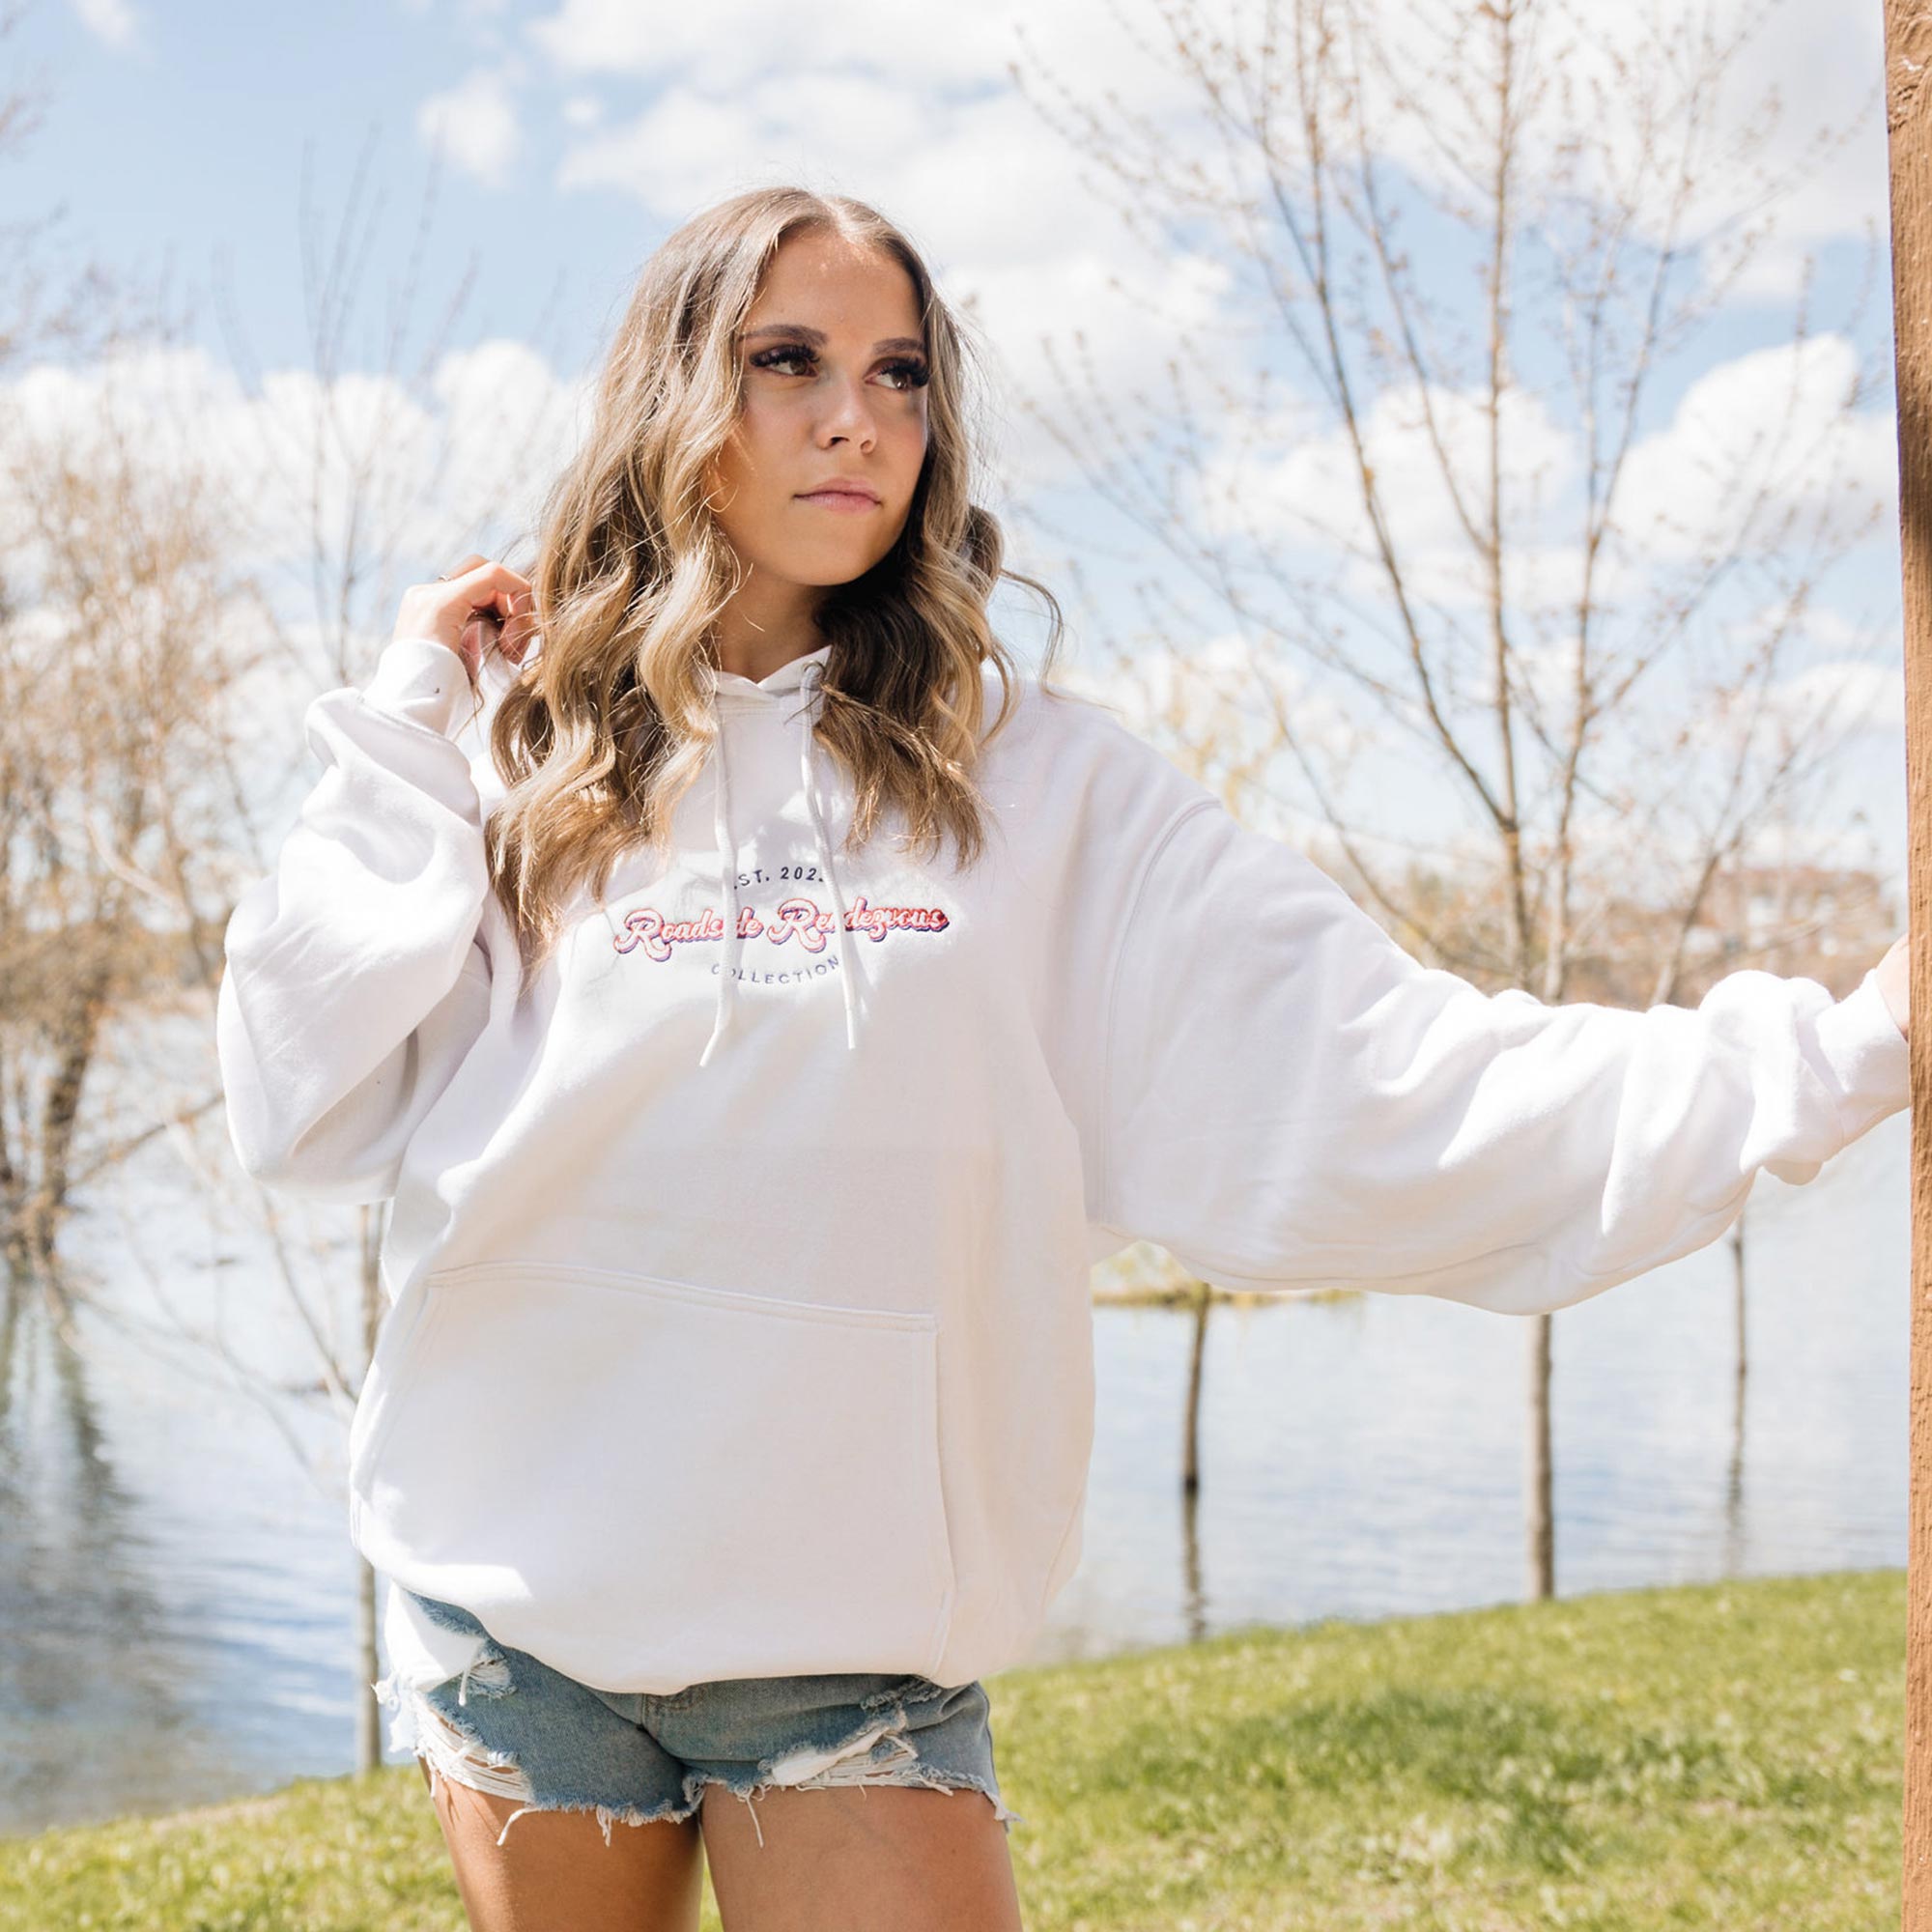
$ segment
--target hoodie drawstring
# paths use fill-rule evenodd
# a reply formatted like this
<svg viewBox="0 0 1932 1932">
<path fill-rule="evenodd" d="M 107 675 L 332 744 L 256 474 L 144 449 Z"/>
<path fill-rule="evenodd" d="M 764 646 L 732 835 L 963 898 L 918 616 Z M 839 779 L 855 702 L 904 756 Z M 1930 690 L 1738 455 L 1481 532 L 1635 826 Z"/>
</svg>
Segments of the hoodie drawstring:
<svg viewBox="0 0 1932 1932">
<path fill-rule="evenodd" d="M 714 840 L 720 863 L 728 919 L 725 952 L 721 963 L 712 1032 L 697 1064 L 706 1066 L 735 1013 L 737 969 L 742 952 L 738 892 L 739 853 L 729 815 L 726 734 L 721 716 L 714 743 Z M 815 659 L 805 666 L 800 688 L 807 699 L 801 711 L 800 780 L 812 824 L 821 871 L 835 900 L 835 930 L 845 1011 L 848 1051 L 858 1048 L 858 1013 L 844 899 L 838 882 L 831 844 L 813 778 L 814 696 L 822 702 L 823 661 Z"/>
<path fill-rule="evenodd" d="M 712 1033 L 698 1060 L 699 1066 L 707 1065 L 735 1009 L 735 967 L 739 958 L 738 847 L 730 826 L 728 804 L 728 769 L 725 748 L 726 734 L 722 715 L 718 718 L 714 751 L 714 845 L 720 861 L 724 895 L 728 909 L 724 958 L 721 962 Z"/>
<path fill-rule="evenodd" d="M 847 930 L 845 902 L 839 889 L 829 838 L 813 780 L 810 757 L 815 744 L 812 708 L 809 702 L 801 736 L 801 783 L 812 821 L 822 873 L 829 886 L 835 901 L 835 932 L 845 1010 L 848 1051 L 858 1046 L 856 993 Z M 802 681 L 809 699 L 816 695 L 822 707 L 823 661 L 816 660 L 807 665 Z"/>
</svg>

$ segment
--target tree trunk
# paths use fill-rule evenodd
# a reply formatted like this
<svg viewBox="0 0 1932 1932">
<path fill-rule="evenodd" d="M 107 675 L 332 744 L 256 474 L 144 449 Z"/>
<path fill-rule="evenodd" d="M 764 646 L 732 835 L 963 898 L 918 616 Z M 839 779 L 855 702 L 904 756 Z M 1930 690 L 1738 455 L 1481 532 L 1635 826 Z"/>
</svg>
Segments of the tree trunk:
<svg viewBox="0 0 1932 1932">
<path fill-rule="evenodd" d="M 358 1660 L 358 1692 L 355 1702 L 355 1765 L 358 1772 L 372 1770 L 382 1765 L 382 1709 L 371 1688 L 381 1675 L 376 1610 L 376 1573 L 366 1561 L 358 1559 L 356 1612 L 356 1649 Z M 383 1218 L 381 1207 L 369 1207 L 363 1212 L 360 1247 L 360 1276 L 363 1377 L 372 1358 L 386 1305 L 380 1275 L 380 1231 Z"/>
<path fill-rule="evenodd" d="M 1199 1490 L 1199 1462 L 1198 1443 L 1205 1344 L 1209 1304 L 1209 1291 L 1207 1282 L 1197 1282 L 1194 1302 L 1193 1325 L 1184 1423 L 1182 1488 L 1185 1494 L 1194 1495 Z"/>
<path fill-rule="evenodd" d="M 1729 1240 L 1733 1265 L 1733 1291 L 1736 1345 L 1735 1378 L 1735 1408 L 1737 1432 L 1741 1435 L 1747 1371 L 1746 1268 L 1745 1242 L 1745 1215 L 1741 1215 L 1733 1227 Z"/>
<path fill-rule="evenodd" d="M 377 1769 L 383 1762 L 382 1711 L 371 1687 L 380 1679 L 381 1665 L 378 1641 L 376 1572 L 358 1555 L 356 1594 L 356 1654 L 358 1661 L 358 1693 L 355 1700 L 355 1769 L 359 1773 Z"/>
<path fill-rule="evenodd" d="M 1524 1492 L 1526 1541 L 1526 1592 L 1532 1602 L 1553 1597 L 1553 1492 L 1550 1415 L 1551 1359 L 1551 1315 L 1545 1313 L 1526 1318 L 1527 1406 L 1525 1443 Z"/>
<path fill-rule="evenodd" d="M 1912 1205 L 1908 1605 L 1902 1853 L 1902 1924 L 1907 1932 L 1932 1932 L 1932 1245 L 1924 1237 L 1932 1208 L 1932 1143 L 1921 1129 L 1919 1097 L 1925 1091 L 1932 984 L 1923 934 L 1932 915 L 1932 668 L 1927 657 L 1932 616 L 1932 102 L 1922 85 L 1932 66 L 1932 6 L 1902 0 L 1886 0 L 1885 30 L 1903 612 L 1910 949 Z"/>
<path fill-rule="evenodd" d="M 67 1214 L 72 1153 L 84 1085 L 93 1066 L 113 975 L 105 960 L 97 958 L 76 972 L 58 1020 L 52 1043 L 54 1065 L 42 1108 L 39 1169 L 25 1216 L 25 1244 L 37 1264 L 53 1269 L 61 1226 Z"/>
</svg>

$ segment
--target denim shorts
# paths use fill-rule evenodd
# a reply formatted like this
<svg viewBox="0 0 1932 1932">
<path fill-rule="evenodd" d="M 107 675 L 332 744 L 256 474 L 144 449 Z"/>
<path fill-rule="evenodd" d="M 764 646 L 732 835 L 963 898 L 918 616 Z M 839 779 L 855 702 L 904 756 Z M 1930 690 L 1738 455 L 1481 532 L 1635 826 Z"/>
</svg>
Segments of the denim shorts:
<svg viewBox="0 0 1932 1932">
<path fill-rule="evenodd" d="M 421 1613 L 437 1626 L 486 1639 L 463 1675 L 416 1690 L 390 1678 L 372 1688 L 402 1719 L 391 1744 L 411 1743 L 431 1773 L 488 1793 L 521 1799 L 497 1842 L 526 1810 L 595 1810 L 608 1846 L 612 1824 L 689 1819 L 700 1806 L 702 1786 L 720 1782 L 748 1804 L 759 1839 L 753 1789 L 884 1784 L 982 1792 L 1006 1832 L 1025 1820 L 1003 1805 L 995 1771 L 987 1694 L 978 1679 L 953 1688 L 903 1673 L 808 1674 L 699 1682 L 668 1695 L 597 1690 L 495 1639 L 469 1612 L 452 1604 L 408 1591 Z"/>
</svg>

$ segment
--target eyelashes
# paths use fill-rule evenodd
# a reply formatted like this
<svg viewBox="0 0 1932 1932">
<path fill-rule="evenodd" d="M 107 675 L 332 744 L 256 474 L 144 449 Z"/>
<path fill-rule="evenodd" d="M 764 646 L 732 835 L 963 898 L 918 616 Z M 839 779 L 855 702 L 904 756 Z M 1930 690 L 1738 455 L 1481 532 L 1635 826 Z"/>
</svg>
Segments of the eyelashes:
<svg viewBox="0 0 1932 1932">
<path fill-rule="evenodd" d="M 749 359 L 752 366 L 759 368 L 773 368 L 783 362 L 797 361 L 811 367 L 817 363 L 817 353 L 805 344 L 780 344 L 755 353 Z M 929 368 L 923 358 L 903 357 L 885 364 L 884 373 L 901 375 L 906 379 L 900 387 L 907 391 L 925 386 L 930 379 Z"/>
</svg>

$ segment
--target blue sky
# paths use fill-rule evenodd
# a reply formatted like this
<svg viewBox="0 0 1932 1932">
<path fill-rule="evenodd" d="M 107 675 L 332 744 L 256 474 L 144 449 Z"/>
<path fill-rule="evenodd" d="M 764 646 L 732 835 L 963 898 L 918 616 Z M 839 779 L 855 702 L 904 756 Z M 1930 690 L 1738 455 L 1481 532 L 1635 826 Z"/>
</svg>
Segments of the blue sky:
<svg viewBox="0 0 1932 1932">
<path fill-rule="evenodd" d="M 194 297 L 199 420 L 265 419 L 313 378 L 310 258 L 334 250 L 352 212 L 365 276 L 342 341 L 345 368 L 378 373 L 407 278 L 418 278 L 403 362 L 420 357 L 467 269 L 478 277 L 454 325 L 434 396 L 466 457 L 453 500 L 509 441 L 503 419 L 561 409 L 588 375 L 641 260 L 680 218 L 732 188 L 788 175 L 876 201 L 926 248 L 947 293 L 980 319 L 1002 384 L 1001 469 L 988 485 L 1022 567 L 1047 575 L 1083 626 L 1074 661 L 1102 675 L 1101 632 L 1133 645 L 1148 681 L 1117 696 L 1150 724 L 1168 694 L 1190 724 L 1253 723 L 1230 616 L 1169 584 L 1186 614 L 1151 633 L 1129 582 L 1162 570 L 1147 540 L 1114 515 L 1030 411 L 1065 413 L 1051 355 L 1084 329 L 1106 395 L 1125 400 L 1188 341 L 1187 376 L 1213 427 L 1210 472 L 1228 502 L 1188 501 L 1198 527 L 1320 567 L 1307 522 L 1347 495 L 1333 422 L 1306 404 L 1265 414 L 1245 398 L 1207 403 L 1213 385 L 1265 364 L 1291 386 L 1296 372 L 1225 231 L 1137 233 L 1007 66 L 1037 55 L 1087 97 L 1104 87 L 1210 154 L 1173 62 L 1137 53 L 1122 21 L 1151 34 L 1158 16 L 1141 0 L 955 9 L 906 0 L 801 11 L 735 0 L 683 13 L 611 0 L 526 7 L 482 0 L 392 0 L 296 9 L 36 0 L 8 42 L 14 79 L 48 93 L 42 125 L 0 178 L 0 220 L 64 208 L 61 251 Z M 1859 354 L 1885 364 L 1889 320 L 1884 271 L 1859 335 L 1837 338 L 1867 224 L 1886 220 L 1883 123 L 1867 112 L 1862 130 L 1779 200 L 1780 235 L 1656 384 L 1634 473 L 1628 587 L 1670 556 L 1672 521 L 1698 512 L 1707 455 L 1732 448 L 1794 379 L 1820 423 Z M 1831 579 L 1783 701 L 1796 718 L 1849 682 L 1878 708 L 1821 823 L 1796 828 L 1825 857 L 1855 808 L 1883 828 L 1886 867 L 1903 865 L 1889 418 L 1881 398 L 1837 450 L 1846 502 L 1861 489 L 1883 504 L 1879 537 Z M 1770 8 L 1734 63 L 1736 122 L 1764 86 L 1780 91 L 1791 160 L 1811 127 L 1849 124 L 1880 77 L 1876 8 L 1848 14 L 1789 3 Z M 1420 576 L 1456 608 L 1453 518 L 1417 459 L 1418 424 L 1396 388 L 1373 415 Z M 1558 489 L 1575 486 L 1578 425 L 1538 392 L 1553 352 L 1525 327 L 1515 447 L 1542 453 Z M 1372 719 L 1349 715 L 1342 693 L 1296 668 L 1287 687 L 1322 747 L 1364 777 L 1377 769 Z M 1442 801 L 1411 755 L 1370 782 L 1364 811 L 1426 825 Z M 1524 546 L 1520 596 L 1560 613 L 1574 547 L 1557 526 Z M 1808 249 L 1820 263 L 1811 359 L 1798 370 L 1785 352 L 1798 266 Z M 1564 71 L 1595 72 L 1631 14 L 1578 1 L 1587 35 Z M 1391 43 L 1420 58 L 1425 0 L 1373 0 L 1391 14 Z M 1714 651 L 1764 619 L 1762 589 L 1714 613 Z M 1418 220 L 1410 233 L 1426 273 L 1467 280 L 1463 263 Z M 1878 672 L 1845 663 L 1862 625 L 1893 625 Z M 1634 128 L 1602 140 L 1605 166 L 1650 164 Z M 1747 0 L 1684 3 L 1658 15 L 1746 20 Z M 1705 196 L 1720 213 L 1748 195 L 1717 165 Z M 1426 172 L 1428 157 L 1392 136 L 1385 158 Z M 1370 575 L 1347 587 L 1372 616 L 1382 592 Z M 284 575 L 297 626 L 304 569 L 298 554 Z M 1094 597 L 1077 601 L 1063 569 L 1078 554 Z M 1231 3 L 1203 16 L 1236 29 L 1254 10 Z M 1289 779 L 1285 824 L 1308 809 Z M 434 171 L 439 198 L 424 233 L 423 196 Z M 1020 615 L 1014 639 L 1024 655 L 1037 629 Z M 1545 669 L 1560 679 L 1560 623 Z M 421 518 L 422 550 L 448 540 Z"/>
<path fill-rule="evenodd" d="M 501 56 L 510 37 L 503 21 L 452 19 L 440 10 L 368 3 L 283 9 L 202 6 L 137 12 L 124 43 L 84 24 L 92 10 L 41 3 L 14 38 L 54 94 L 26 169 L 6 176 L 9 219 L 44 207 L 48 192 L 71 209 L 71 228 L 109 262 L 208 290 L 230 286 L 245 338 L 268 364 L 301 361 L 306 352 L 300 212 L 306 172 L 327 232 L 347 202 L 366 156 L 371 195 L 388 202 L 374 240 L 377 287 L 401 273 L 437 149 L 416 125 L 427 94 Z M 562 283 L 563 297 L 550 338 L 571 364 L 590 355 L 603 305 L 672 223 L 633 195 L 604 187 L 558 194 L 542 156 L 560 142 L 561 103 L 554 96 L 535 104 L 525 158 L 486 182 L 460 161 L 444 160 L 422 271 L 428 287 L 452 287 L 473 257 L 479 272 L 467 336 L 530 335 Z"/>
</svg>

